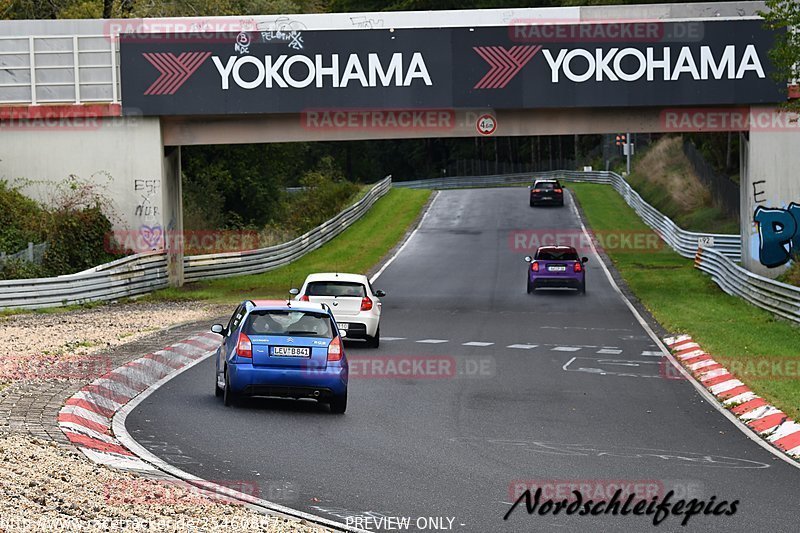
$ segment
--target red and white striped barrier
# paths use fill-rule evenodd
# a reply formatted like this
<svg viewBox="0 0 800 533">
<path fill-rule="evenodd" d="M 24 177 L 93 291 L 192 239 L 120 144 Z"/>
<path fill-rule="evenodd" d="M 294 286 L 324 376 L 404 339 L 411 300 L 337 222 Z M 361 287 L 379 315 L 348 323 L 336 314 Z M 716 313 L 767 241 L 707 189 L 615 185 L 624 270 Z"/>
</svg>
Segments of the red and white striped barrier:
<svg viewBox="0 0 800 533">
<path fill-rule="evenodd" d="M 58 415 L 58 424 L 65 436 L 94 462 L 126 470 L 153 472 L 155 468 L 137 457 L 127 449 L 115 437 L 111 428 L 113 415 L 126 404 L 155 383 L 214 351 L 219 346 L 220 336 L 212 333 L 205 333 L 193 336 L 159 351 L 144 356 L 115 369 L 85 386 L 66 401 Z"/>
<path fill-rule="evenodd" d="M 800 425 L 779 409 L 754 393 L 742 382 L 734 377 L 727 369 L 717 362 L 686 334 L 675 337 L 668 337 L 663 340 L 681 364 L 729 410 L 751 429 L 775 447 L 795 459 L 800 458 Z"/>
</svg>

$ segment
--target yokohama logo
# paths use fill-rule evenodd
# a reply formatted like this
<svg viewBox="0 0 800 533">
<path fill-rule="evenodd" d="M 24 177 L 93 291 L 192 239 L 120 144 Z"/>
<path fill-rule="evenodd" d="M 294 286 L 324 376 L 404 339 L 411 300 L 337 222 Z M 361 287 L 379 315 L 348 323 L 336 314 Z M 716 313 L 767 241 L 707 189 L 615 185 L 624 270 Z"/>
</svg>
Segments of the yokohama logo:
<svg viewBox="0 0 800 533">
<path fill-rule="evenodd" d="M 504 88 L 542 47 L 537 45 L 535 46 L 514 46 L 509 49 L 499 46 L 474 47 L 475 51 L 490 65 L 490 69 L 473 88 L 478 89 L 489 89 Z"/>
<path fill-rule="evenodd" d="M 143 94 L 148 95 L 173 95 L 212 53 L 210 52 L 185 52 L 177 56 L 172 53 L 143 53 L 144 58 L 149 62 L 159 71 L 160 75 L 156 80 Z"/>
</svg>

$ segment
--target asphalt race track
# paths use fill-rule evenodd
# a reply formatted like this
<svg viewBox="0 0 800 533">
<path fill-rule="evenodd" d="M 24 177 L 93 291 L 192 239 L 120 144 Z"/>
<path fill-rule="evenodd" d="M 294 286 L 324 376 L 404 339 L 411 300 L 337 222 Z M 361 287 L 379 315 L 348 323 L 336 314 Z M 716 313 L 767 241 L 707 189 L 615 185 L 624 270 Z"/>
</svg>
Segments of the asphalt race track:
<svg viewBox="0 0 800 533">
<path fill-rule="evenodd" d="M 261 498 L 344 522 L 346 516 L 411 517 L 412 531 L 419 517 L 453 517 L 452 530 L 468 532 L 521 531 L 795 531 L 800 472 L 750 440 L 663 362 L 653 342 L 599 268 L 597 257 L 589 254 L 586 295 L 559 290 L 525 294 L 526 251 L 513 248 L 512 231 L 576 230 L 581 226 L 569 204 L 564 208 L 529 208 L 525 188 L 441 191 L 416 235 L 373 286 L 385 290 L 381 348 L 369 351 L 356 342 L 346 345 L 352 373 L 347 414 L 338 417 L 312 402 L 253 399 L 236 408 L 225 408 L 213 393 L 213 361 L 208 359 L 160 388 L 127 417 L 127 428 L 134 438 L 158 457 L 207 480 L 258 483 Z M 596 488 L 635 482 L 657 487 L 660 495 L 675 489 L 674 498 L 740 501 L 734 516 L 697 515 L 682 529 L 680 517 L 669 516 L 655 529 L 652 516 L 527 515 L 523 504 L 505 521 L 517 484 L 538 485 L 580 483 Z M 429 361 L 435 371 L 417 379 L 397 375 L 390 361 Z"/>
</svg>

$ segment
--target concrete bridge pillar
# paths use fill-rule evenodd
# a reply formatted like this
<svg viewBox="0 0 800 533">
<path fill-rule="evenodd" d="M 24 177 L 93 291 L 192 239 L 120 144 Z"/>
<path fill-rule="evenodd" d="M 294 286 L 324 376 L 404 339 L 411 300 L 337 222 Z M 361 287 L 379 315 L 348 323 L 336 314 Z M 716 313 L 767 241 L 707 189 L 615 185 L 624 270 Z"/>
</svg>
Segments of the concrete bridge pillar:
<svg viewBox="0 0 800 533">
<path fill-rule="evenodd" d="M 184 284 L 183 255 L 184 246 L 183 231 L 181 160 L 181 150 L 179 146 L 175 147 L 164 147 L 162 183 L 163 204 L 164 210 L 163 222 L 165 229 L 165 248 L 167 255 L 167 264 L 170 286 L 179 287 Z"/>
</svg>

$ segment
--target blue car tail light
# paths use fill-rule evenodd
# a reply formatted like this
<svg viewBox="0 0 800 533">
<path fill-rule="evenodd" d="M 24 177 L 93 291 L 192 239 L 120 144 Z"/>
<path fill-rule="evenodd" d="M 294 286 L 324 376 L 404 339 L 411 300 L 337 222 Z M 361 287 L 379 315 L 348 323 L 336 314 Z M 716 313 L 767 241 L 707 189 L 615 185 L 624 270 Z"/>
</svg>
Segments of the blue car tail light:
<svg viewBox="0 0 800 533">
<path fill-rule="evenodd" d="M 245 358 L 252 358 L 252 344 L 250 339 L 245 333 L 240 333 L 238 339 L 236 351 L 238 356 Z"/>
<path fill-rule="evenodd" d="M 341 361 L 343 354 L 342 346 L 341 341 L 339 336 L 333 338 L 328 347 L 327 352 L 327 361 L 332 362 L 336 362 Z"/>
</svg>

